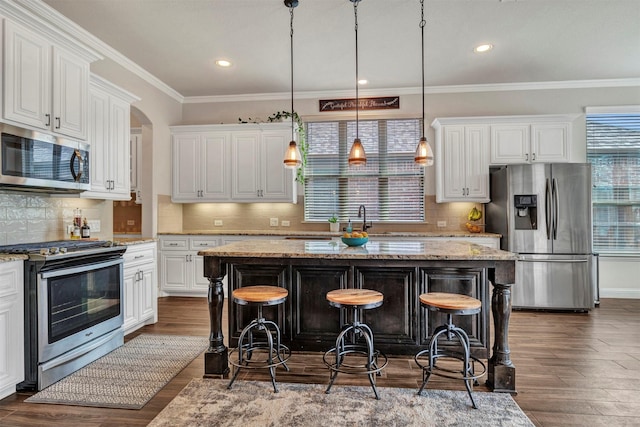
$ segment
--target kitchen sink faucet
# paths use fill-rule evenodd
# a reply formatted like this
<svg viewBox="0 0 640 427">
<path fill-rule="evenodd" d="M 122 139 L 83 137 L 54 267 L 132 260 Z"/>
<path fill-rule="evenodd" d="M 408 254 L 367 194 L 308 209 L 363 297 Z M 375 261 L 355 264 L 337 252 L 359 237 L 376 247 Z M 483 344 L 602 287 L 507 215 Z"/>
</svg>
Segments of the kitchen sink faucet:
<svg viewBox="0 0 640 427">
<path fill-rule="evenodd" d="M 364 205 L 360 205 L 359 207 L 358 214 L 358 218 L 363 218 L 363 219 L 362 231 L 366 233 L 367 229 L 372 228 L 372 224 L 371 223 L 367 223 L 366 216 L 366 209 Z"/>
</svg>

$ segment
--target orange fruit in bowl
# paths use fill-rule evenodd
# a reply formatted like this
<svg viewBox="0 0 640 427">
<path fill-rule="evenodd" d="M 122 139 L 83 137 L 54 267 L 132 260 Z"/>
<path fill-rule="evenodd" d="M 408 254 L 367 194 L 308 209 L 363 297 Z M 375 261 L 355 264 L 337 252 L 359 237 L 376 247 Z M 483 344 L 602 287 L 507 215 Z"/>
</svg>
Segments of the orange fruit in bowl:
<svg viewBox="0 0 640 427">
<path fill-rule="evenodd" d="M 361 237 L 368 237 L 368 233 L 366 232 L 362 232 L 361 235 Z"/>
<path fill-rule="evenodd" d="M 351 233 L 351 237 L 356 238 L 361 238 L 362 236 L 360 232 L 359 232 L 356 231 Z"/>
<path fill-rule="evenodd" d="M 351 233 L 345 232 L 343 235 L 344 238 L 351 238 Z"/>
</svg>

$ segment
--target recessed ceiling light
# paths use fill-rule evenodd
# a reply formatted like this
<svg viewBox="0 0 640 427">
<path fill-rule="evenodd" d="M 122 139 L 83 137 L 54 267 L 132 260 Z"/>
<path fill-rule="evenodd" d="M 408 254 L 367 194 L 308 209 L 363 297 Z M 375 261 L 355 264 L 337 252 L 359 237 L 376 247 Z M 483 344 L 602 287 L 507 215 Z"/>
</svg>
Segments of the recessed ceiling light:
<svg viewBox="0 0 640 427">
<path fill-rule="evenodd" d="M 215 61 L 216 65 L 217 65 L 220 67 L 227 68 L 231 66 L 232 64 L 230 61 L 222 59 Z"/>
<path fill-rule="evenodd" d="M 358 79 L 358 84 L 363 85 L 364 85 L 368 84 L 368 80 L 366 79 L 360 79 L 359 81 Z"/>
<path fill-rule="evenodd" d="M 474 52 L 479 53 L 483 53 L 488 51 L 492 49 L 494 45 L 490 44 L 481 44 L 483 45 L 479 45 L 474 48 Z"/>
</svg>

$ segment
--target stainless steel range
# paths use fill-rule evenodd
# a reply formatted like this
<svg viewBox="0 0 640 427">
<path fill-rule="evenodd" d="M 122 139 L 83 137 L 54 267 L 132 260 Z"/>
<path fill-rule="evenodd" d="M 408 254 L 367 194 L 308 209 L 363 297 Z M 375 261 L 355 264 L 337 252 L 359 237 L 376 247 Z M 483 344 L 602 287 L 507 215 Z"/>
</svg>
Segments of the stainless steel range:
<svg viewBox="0 0 640 427">
<path fill-rule="evenodd" d="M 0 253 L 28 254 L 29 258 L 25 264 L 25 380 L 17 386 L 19 390 L 41 390 L 123 344 L 123 254 L 127 248 L 123 246 L 114 246 L 111 242 L 72 240 L 8 246 L 0 246 Z"/>
</svg>

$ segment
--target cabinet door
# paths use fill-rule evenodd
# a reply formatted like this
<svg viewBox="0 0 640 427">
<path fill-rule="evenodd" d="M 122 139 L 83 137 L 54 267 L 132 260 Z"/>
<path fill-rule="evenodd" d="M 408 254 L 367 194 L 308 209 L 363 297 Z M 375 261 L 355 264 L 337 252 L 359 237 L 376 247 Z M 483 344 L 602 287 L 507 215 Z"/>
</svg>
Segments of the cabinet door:
<svg viewBox="0 0 640 427">
<path fill-rule="evenodd" d="M 260 168 L 260 132 L 239 132 L 233 133 L 232 138 L 232 199 L 239 201 L 260 201 L 260 177 L 261 173 Z"/>
<path fill-rule="evenodd" d="M 5 20 L 4 49 L 4 118 L 16 122 L 43 129 L 49 129 L 53 119 L 51 112 L 51 46 L 46 39 L 10 21 Z"/>
<path fill-rule="evenodd" d="M 188 290 L 191 277 L 192 264 L 188 262 L 190 252 L 163 252 L 160 253 L 161 285 L 163 291 L 184 291 Z"/>
<path fill-rule="evenodd" d="M 193 270 L 192 275 L 193 277 L 191 289 L 200 293 L 207 294 L 209 287 L 209 280 L 204 275 L 204 257 L 196 254 L 195 252 L 192 256 L 193 261 L 191 262 Z"/>
<path fill-rule="evenodd" d="M 138 269 L 134 267 L 132 268 L 124 268 L 123 299 L 123 308 L 124 322 L 123 327 L 125 331 L 133 327 L 135 327 L 138 322 L 139 316 L 138 298 L 139 290 L 138 291 L 139 286 L 137 278 Z"/>
<path fill-rule="evenodd" d="M 14 261 L 0 264 L 0 399 L 4 398 L 16 391 L 15 385 L 24 380 L 24 298 L 23 275 L 23 261 Z"/>
<path fill-rule="evenodd" d="M 442 148 L 443 163 L 442 176 L 443 192 L 441 201 L 446 201 L 449 199 L 464 199 L 466 185 L 465 174 L 465 130 L 464 126 L 445 126 Z"/>
<path fill-rule="evenodd" d="M 230 135 L 226 132 L 219 133 L 206 133 L 201 136 L 201 153 L 200 157 L 201 169 L 200 176 L 202 177 L 201 182 L 202 198 L 207 201 L 228 201 L 231 196 L 230 186 L 231 165 L 229 161 L 229 145 Z"/>
<path fill-rule="evenodd" d="M 570 125 L 567 123 L 550 123 L 548 124 L 533 124 L 531 127 L 532 139 L 531 158 L 532 162 L 549 163 L 570 162 L 570 156 L 569 150 L 570 144 Z"/>
<path fill-rule="evenodd" d="M 155 317 L 156 313 L 157 299 L 157 290 L 156 269 L 154 264 L 148 264 L 140 267 L 139 288 L 139 302 L 138 306 L 139 314 L 139 321 L 144 321 Z"/>
<path fill-rule="evenodd" d="M 489 134 L 487 126 L 468 126 L 465 130 L 465 167 L 466 197 L 475 201 L 489 202 L 489 175 L 488 144 Z"/>
<path fill-rule="evenodd" d="M 283 131 L 264 131 L 262 136 L 261 169 L 261 193 L 263 201 L 293 201 L 292 190 L 294 177 L 291 169 L 284 168 L 283 163 L 283 157 L 291 138 L 290 133 Z"/>
<path fill-rule="evenodd" d="M 174 135 L 173 146 L 172 199 L 174 201 L 198 201 L 200 189 L 200 139 L 198 134 L 184 134 L 182 135 Z"/>
<path fill-rule="evenodd" d="M 99 193 L 108 193 L 110 186 L 110 167 L 109 163 L 110 151 L 108 121 L 109 123 L 109 95 L 101 90 L 95 89 L 90 92 L 89 111 L 89 120 L 90 122 L 88 140 L 91 145 L 90 159 L 91 169 L 91 191 Z"/>
<path fill-rule="evenodd" d="M 129 144 L 130 108 L 129 103 L 110 97 L 110 109 L 109 131 L 110 161 L 111 196 L 112 199 L 130 200 L 130 186 L 129 182 L 130 174 L 129 165 L 130 161 L 129 156 Z"/>
<path fill-rule="evenodd" d="M 131 134 L 130 137 L 130 188 L 132 192 L 138 189 L 139 184 L 138 180 L 138 176 L 139 170 L 138 162 L 140 158 L 141 146 L 141 134 Z"/>
<path fill-rule="evenodd" d="M 491 132 L 490 155 L 490 163 L 493 165 L 516 164 L 528 163 L 530 160 L 530 127 L 526 124 L 504 124 L 502 125 L 491 125 Z"/>
<path fill-rule="evenodd" d="M 54 47 L 53 52 L 53 128 L 54 132 L 85 140 L 87 136 L 87 110 L 89 81 L 89 64 L 76 56 L 62 49 Z"/>
</svg>

